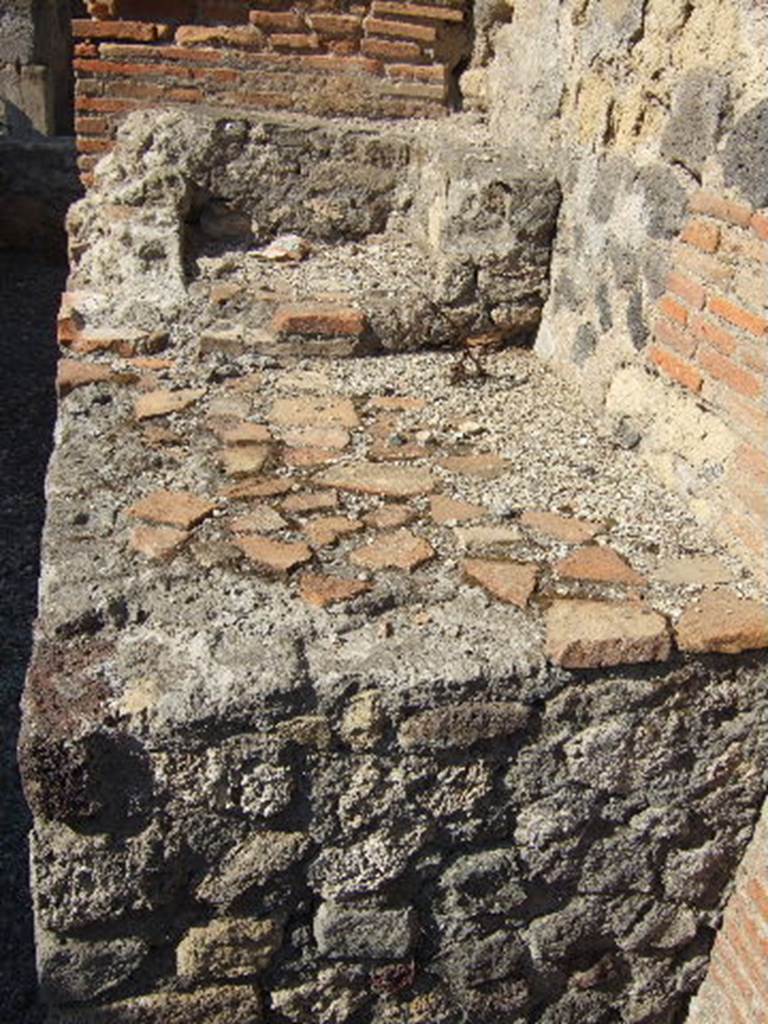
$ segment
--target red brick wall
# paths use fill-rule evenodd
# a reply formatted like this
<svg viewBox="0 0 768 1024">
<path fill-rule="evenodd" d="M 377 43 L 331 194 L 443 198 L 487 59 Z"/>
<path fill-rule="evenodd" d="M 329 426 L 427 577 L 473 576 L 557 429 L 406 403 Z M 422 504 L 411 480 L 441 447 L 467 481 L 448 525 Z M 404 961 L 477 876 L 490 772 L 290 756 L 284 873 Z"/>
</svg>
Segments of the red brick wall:
<svg viewBox="0 0 768 1024">
<path fill-rule="evenodd" d="M 737 872 L 735 890 L 726 908 L 723 923 L 714 945 L 707 977 L 692 1004 L 687 1024 L 764 1024 L 768 1019 L 768 873 L 768 824 L 765 810 L 751 844 Z"/>
<path fill-rule="evenodd" d="M 146 0 L 107 0 L 89 4 L 93 18 L 74 20 L 77 128 L 81 169 L 86 177 L 99 157 L 110 148 L 116 125 L 127 112 L 159 104 L 207 104 L 238 109 L 292 110 L 325 115 L 358 115 L 372 117 L 434 117 L 445 113 L 451 102 L 451 73 L 469 46 L 462 0 L 380 0 L 357 4 L 341 0 Z"/>
<path fill-rule="evenodd" d="M 741 442 L 718 485 L 721 518 L 717 528 L 724 537 L 733 538 L 764 568 L 768 562 L 768 211 L 701 190 L 691 199 L 690 215 L 673 250 L 674 269 L 668 280 L 667 290 L 658 305 L 649 359 L 661 374 L 693 393 L 737 435 Z"/>
</svg>

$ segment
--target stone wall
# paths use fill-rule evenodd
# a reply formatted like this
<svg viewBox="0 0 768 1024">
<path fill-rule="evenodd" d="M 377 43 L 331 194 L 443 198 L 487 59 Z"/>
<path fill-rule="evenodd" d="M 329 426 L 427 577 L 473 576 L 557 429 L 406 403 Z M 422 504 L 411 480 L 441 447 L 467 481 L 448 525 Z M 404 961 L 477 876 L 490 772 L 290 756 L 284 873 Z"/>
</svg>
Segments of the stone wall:
<svg viewBox="0 0 768 1024">
<path fill-rule="evenodd" d="M 618 445 L 635 445 L 668 485 L 684 494 L 697 515 L 753 564 L 767 566 L 765 536 L 768 423 L 766 416 L 766 228 L 768 145 L 768 109 L 765 55 L 768 44 L 768 12 L 763 4 L 744 0 L 692 4 L 667 0 L 617 0 L 612 4 L 523 0 L 495 13 L 483 47 L 462 79 L 467 104 L 487 111 L 494 137 L 514 134 L 557 170 L 564 195 L 552 268 L 552 290 L 537 342 L 538 353 L 580 384 L 585 400 L 604 417 Z"/>
<path fill-rule="evenodd" d="M 0 126 L 14 136 L 63 134 L 72 128 L 72 97 L 70 57 L 70 4 L 49 0 L 37 3 L 32 0 L 7 0 L 0 10 Z"/>
<path fill-rule="evenodd" d="M 768 917 L 768 887 L 766 883 L 766 863 L 768 852 L 768 837 L 766 833 L 766 811 L 765 807 L 749 848 L 739 867 L 735 882 L 735 890 L 726 908 L 724 922 L 714 946 L 707 976 L 691 1006 L 688 1024 L 739 1024 L 766 1019 L 768 1015 L 768 995 L 765 978 Z"/>
<path fill-rule="evenodd" d="M 99 154 L 109 150 L 116 126 L 126 112 L 160 104 L 217 104 L 237 110 L 289 110 L 322 115 L 364 115 L 368 117 L 435 117 L 445 113 L 455 98 L 452 71 L 468 51 L 468 28 L 461 0 L 445 0 L 424 4 L 378 0 L 374 3 L 253 3 L 174 0 L 148 4 L 137 0 L 115 0 L 109 3 L 91 3 L 92 20 L 76 20 L 77 126 L 83 173 L 89 174 Z"/>
</svg>

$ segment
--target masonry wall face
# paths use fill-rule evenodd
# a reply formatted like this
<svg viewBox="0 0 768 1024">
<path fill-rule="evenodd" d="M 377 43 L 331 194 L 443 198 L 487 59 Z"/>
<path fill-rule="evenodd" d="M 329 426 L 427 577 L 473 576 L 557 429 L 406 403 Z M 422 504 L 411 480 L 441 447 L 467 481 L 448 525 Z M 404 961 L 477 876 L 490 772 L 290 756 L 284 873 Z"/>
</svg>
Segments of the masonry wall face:
<svg viewBox="0 0 768 1024">
<path fill-rule="evenodd" d="M 74 21 L 77 92 L 76 105 L 81 169 L 87 176 L 99 156 L 111 148 L 115 128 L 127 112 L 160 104 L 214 104 L 238 110 L 287 110 L 326 115 L 360 115 L 377 118 L 433 117 L 445 114 L 451 103 L 451 73 L 468 49 L 466 16 L 461 0 L 422 4 L 381 0 L 366 4 L 324 0 L 295 4 L 276 2 L 249 3 L 238 0 L 165 0 L 150 4 L 137 0 L 91 4 L 93 19 Z"/>
<path fill-rule="evenodd" d="M 522 0 L 492 27 L 490 51 L 461 78 L 467 104 L 486 111 L 495 138 L 516 137 L 549 166 L 556 166 L 564 194 L 552 266 L 552 289 L 537 342 L 538 352 L 580 385 L 584 398 L 604 419 L 619 445 L 636 447 L 667 484 L 684 495 L 699 518 L 752 565 L 768 566 L 765 535 L 768 423 L 766 416 L 767 258 L 768 85 L 765 68 L 768 14 L 764 5 L 746 0 L 690 5 L 650 0 L 606 4 Z"/>
</svg>

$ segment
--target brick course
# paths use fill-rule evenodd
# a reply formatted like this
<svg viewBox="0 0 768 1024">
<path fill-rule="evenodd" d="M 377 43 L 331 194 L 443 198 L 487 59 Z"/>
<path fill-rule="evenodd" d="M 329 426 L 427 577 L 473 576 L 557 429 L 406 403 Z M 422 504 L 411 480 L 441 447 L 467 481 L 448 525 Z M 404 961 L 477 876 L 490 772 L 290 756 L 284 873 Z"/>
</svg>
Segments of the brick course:
<svg viewBox="0 0 768 1024">
<path fill-rule="evenodd" d="M 667 291 L 658 302 L 653 328 L 654 340 L 647 353 L 648 364 L 663 377 L 694 394 L 745 443 L 728 461 L 716 492 L 711 497 L 722 518 L 716 528 L 722 537 L 737 544 L 762 565 L 767 561 L 765 453 L 768 449 L 768 416 L 766 386 L 768 367 L 768 215 L 737 199 L 701 190 L 690 201 L 691 214 L 673 248 L 673 266 L 667 281 Z M 744 451 L 754 453 L 749 461 Z"/>
<path fill-rule="evenodd" d="M 76 96 L 81 165 L 86 183 L 95 162 L 90 156 L 108 151 L 120 122 L 128 112 L 158 104 L 205 104 L 259 110 L 291 110 L 312 114 L 367 116 L 377 118 L 440 117 L 450 105 L 449 79 L 462 54 L 468 52 L 467 16 L 460 0 L 436 0 L 432 4 L 381 1 L 346 9 L 338 2 L 325 3 L 319 11 L 304 2 L 289 8 L 282 0 L 242 3 L 207 0 L 113 0 L 90 3 L 91 18 L 74 19 Z M 103 122 L 86 124 L 84 118 L 95 112 L 105 115 Z"/>
</svg>

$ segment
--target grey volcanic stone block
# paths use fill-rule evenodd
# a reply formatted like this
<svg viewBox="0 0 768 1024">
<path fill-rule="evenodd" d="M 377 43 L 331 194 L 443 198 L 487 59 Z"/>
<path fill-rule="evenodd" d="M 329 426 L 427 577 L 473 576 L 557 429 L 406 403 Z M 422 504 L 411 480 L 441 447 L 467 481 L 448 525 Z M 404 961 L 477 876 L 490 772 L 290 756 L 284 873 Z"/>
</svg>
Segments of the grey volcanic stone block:
<svg viewBox="0 0 768 1024">
<path fill-rule="evenodd" d="M 724 149 L 723 160 L 726 183 L 739 189 L 747 200 L 760 209 L 768 205 L 768 98 L 757 104 L 739 118 L 728 138 Z"/>
<path fill-rule="evenodd" d="M 314 933 L 320 954 L 331 958 L 350 959 L 370 958 L 375 960 L 398 959 L 405 957 L 411 945 L 415 924 L 415 916 L 409 908 L 394 910 L 327 902 L 321 905 L 314 919 Z"/>
<path fill-rule="evenodd" d="M 661 155 L 671 163 L 679 163 L 699 175 L 705 160 L 714 150 L 726 123 L 730 107 L 729 84 L 727 79 L 714 70 L 702 68 L 690 72 L 684 76 L 678 85 L 673 98 L 672 112 L 662 136 L 661 145 Z"/>
</svg>

